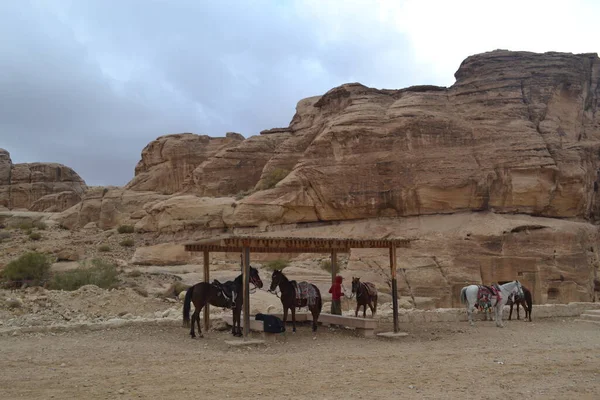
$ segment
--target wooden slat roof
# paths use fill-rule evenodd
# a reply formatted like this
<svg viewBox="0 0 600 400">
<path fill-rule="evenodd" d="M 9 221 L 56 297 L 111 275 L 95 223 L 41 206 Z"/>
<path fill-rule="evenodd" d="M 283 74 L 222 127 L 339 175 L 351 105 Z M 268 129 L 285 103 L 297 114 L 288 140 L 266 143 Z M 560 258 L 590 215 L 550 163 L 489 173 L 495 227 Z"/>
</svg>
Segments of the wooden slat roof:
<svg viewBox="0 0 600 400">
<path fill-rule="evenodd" d="M 410 240 L 406 239 L 359 239 L 337 238 L 319 238 L 281 237 L 243 236 L 227 236 L 225 237 L 207 239 L 192 243 L 188 243 L 184 245 L 186 251 L 197 252 L 209 251 L 210 252 L 241 252 L 245 248 L 249 248 L 250 252 L 267 253 L 327 253 L 333 251 L 342 252 L 348 252 L 353 248 L 375 248 L 410 247 Z"/>
</svg>

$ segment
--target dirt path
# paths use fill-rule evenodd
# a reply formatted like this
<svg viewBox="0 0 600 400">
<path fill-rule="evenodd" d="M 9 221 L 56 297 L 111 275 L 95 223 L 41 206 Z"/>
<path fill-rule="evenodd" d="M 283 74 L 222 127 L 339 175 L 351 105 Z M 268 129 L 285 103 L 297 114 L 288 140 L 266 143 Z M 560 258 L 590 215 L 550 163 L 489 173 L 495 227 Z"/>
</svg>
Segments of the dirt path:
<svg viewBox="0 0 600 400">
<path fill-rule="evenodd" d="M 512 321 L 503 329 L 494 328 L 491 322 L 481 322 L 473 329 L 465 323 L 433 323 L 401 327 L 411 335 L 398 341 L 356 338 L 349 332 L 334 332 L 321 328 L 317 339 L 313 340 L 308 327 L 303 326 L 295 336 L 288 335 L 287 341 L 255 347 L 231 348 L 223 342 L 231 336 L 224 332 L 210 332 L 204 339 L 190 340 L 184 328 L 137 327 L 95 332 L 74 332 L 59 334 L 34 334 L 0 338 L 0 398 L 59 399 L 138 399 L 193 398 L 198 399 L 281 398 L 310 399 L 368 398 L 427 398 L 496 399 L 503 394 L 511 398 L 546 399 L 596 399 L 600 393 L 600 331 L 597 325 L 575 322 L 571 319 L 548 319 L 529 323 Z"/>
</svg>

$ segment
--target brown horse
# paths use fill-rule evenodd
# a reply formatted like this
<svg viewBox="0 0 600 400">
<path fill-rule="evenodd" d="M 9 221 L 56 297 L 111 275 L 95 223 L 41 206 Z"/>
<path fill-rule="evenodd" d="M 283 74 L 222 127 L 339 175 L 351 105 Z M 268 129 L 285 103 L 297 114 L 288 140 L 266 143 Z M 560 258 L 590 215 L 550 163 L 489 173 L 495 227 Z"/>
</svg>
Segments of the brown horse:
<svg viewBox="0 0 600 400">
<path fill-rule="evenodd" d="M 508 320 L 511 320 L 513 310 L 513 306 L 516 305 L 517 309 L 517 319 L 520 320 L 519 310 L 519 306 L 522 305 L 525 311 L 525 320 L 529 319 L 530 323 L 532 321 L 531 317 L 532 307 L 532 294 L 530 290 L 523 286 L 521 286 L 523 291 L 523 296 L 515 295 L 513 301 L 513 297 L 510 297 L 505 305 L 510 305 L 510 311 Z M 503 284 L 508 282 L 498 282 L 499 284 Z"/>
<path fill-rule="evenodd" d="M 283 308 L 283 320 L 284 326 L 287 320 L 288 310 L 290 308 L 292 316 L 293 332 L 296 332 L 295 315 L 295 308 L 308 307 L 312 314 L 312 331 L 316 333 L 318 319 L 322 309 L 322 298 L 319 290 L 315 285 L 305 282 L 290 281 L 280 270 L 274 270 L 272 276 L 272 281 L 269 291 L 273 292 L 278 286 L 281 293 L 280 298 Z M 297 294 L 297 289 L 299 290 L 299 297 Z"/>
<path fill-rule="evenodd" d="M 368 305 L 372 313 L 372 316 L 375 316 L 377 307 L 377 301 L 378 297 L 377 292 L 375 285 L 369 282 L 360 282 L 360 277 L 352 277 L 352 295 L 356 295 L 357 306 L 356 307 L 355 316 L 357 318 L 360 307 L 363 306 L 363 318 L 366 318 L 366 306 Z"/>
<path fill-rule="evenodd" d="M 203 337 L 200 325 L 199 313 L 207 303 L 217 307 L 224 308 L 231 308 L 233 313 L 233 321 L 232 334 L 235 336 L 242 336 L 241 325 L 241 311 L 243 303 L 243 276 L 241 273 L 233 282 L 229 281 L 223 284 L 216 281 L 212 283 L 205 282 L 201 282 L 191 287 L 187 290 L 184 302 L 183 315 L 183 323 L 186 327 L 190 325 L 190 319 L 189 315 L 192 301 L 196 310 L 192 313 L 190 336 L 195 339 L 194 322 L 196 322 L 200 337 Z M 263 284 L 259 276 L 258 270 L 251 266 L 250 269 L 249 281 L 258 288 L 262 288 Z"/>
</svg>

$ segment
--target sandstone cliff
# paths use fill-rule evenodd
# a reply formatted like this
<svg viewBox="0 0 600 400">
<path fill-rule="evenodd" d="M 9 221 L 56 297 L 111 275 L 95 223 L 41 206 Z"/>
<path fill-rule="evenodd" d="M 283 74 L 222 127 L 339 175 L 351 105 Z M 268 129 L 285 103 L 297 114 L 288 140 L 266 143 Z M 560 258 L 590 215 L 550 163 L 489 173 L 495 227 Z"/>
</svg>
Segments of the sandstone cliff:
<svg viewBox="0 0 600 400">
<path fill-rule="evenodd" d="M 214 138 L 204 135 L 197 135 L 189 133 L 162 136 L 153 141 L 143 149 L 142 156 L 135 169 L 135 177 L 125 188 L 138 191 L 153 191 L 165 194 L 172 194 L 180 191 L 184 188 L 184 184 L 194 169 L 208 159 L 228 148 L 235 146 L 244 139 L 242 135 L 234 133 L 228 133 L 225 138 Z"/>
<path fill-rule="evenodd" d="M 216 139 L 188 134 L 163 136 L 147 146 L 128 188 L 89 193 L 80 204 L 53 217 L 68 227 L 82 227 L 91 222 L 106 230 L 122 223 L 134 223 L 138 232 L 158 233 L 165 239 L 199 237 L 225 232 L 253 232 L 293 228 L 292 234 L 335 235 L 362 237 L 404 236 L 419 239 L 410 251 L 403 253 L 401 292 L 423 307 L 456 305 L 458 287 L 470 282 L 521 279 L 536 290 L 536 302 L 590 300 L 598 270 L 597 222 L 600 217 L 600 200 L 597 195 L 600 165 L 600 60 L 596 54 L 578 54 L 495 51 L 466 58 L 456 73 L 456 83 L 450 87 L 419 86 L 398 90 L 378 90 L 357 83 L 342 85 L 320 96 L 300 100 L 289 127 L 264 131 L 248 139 L 233 135 Z M 384 255 L 352 253 L 347 269 L 384 282 Z M 323 227 L 305 231 L 295 229 L 316 224 L 348 224 L 344 230 Z"/>
<path fill-rule="evenodd" d="M 87 187 L 82 178 L 70 168 L 60 164 L 52 163 L 31 163 L 13 164 L 8 151 L 0 148 L 0 207 L 11 209 L 29 209 L 33 211 L 44 211 L 53 212 L 62 211 L 78 203 Z"/>
<path fill-rule="evenodd" d="M 234 216 L 237 226 L 251 226 L 284 222 L 299 222 L 355 219 L 383 216 L 401 216 L 488 210 L 504 213 L 516 212 L 555 217 L 577 217 L 595 220 L 600 210 L 597 195 L 600 140 L 600 119 L 598 111 L 600 92 L 600 60 L 596 54 L 531 53 L 495 51 L 470 57 L 463 62 L 456 74 L 456 82 L 451 88 L 417 87 L 400 90 L 377 90 L 357 84 L 348 84 L 331 90 L 320 98 L 302 101 L 290 126 L 291 137 L 280 145 L 262 173 L 267 176 L 276 165 L 284 163 L 289 175 L 272 190 L 258 192 L 240 202 Z"/>
</svg>

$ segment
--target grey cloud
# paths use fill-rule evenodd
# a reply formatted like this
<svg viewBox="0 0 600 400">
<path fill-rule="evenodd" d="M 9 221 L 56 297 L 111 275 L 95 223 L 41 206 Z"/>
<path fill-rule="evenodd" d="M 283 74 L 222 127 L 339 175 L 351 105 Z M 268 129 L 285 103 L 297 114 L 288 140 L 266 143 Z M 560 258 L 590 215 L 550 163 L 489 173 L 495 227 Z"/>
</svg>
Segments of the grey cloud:
<svg viewBox="0 0 600 400">
<path fill-rule="evenodd" d="M 71 166 L 90 184 L 125 184 L 133 175 L 133 169 L 143 146 L 160 135 L 186 131 L 221 136 L 228 131 L 236 131 L 248 136 L 272 127 L 287 126 L 299 99 L 319 94 L 345 82 L 358 81 L 369 86 L 393 88 L 426 82 L 422 72 L 412 67 L 409 47 L 404 38 L 393 30 L 361 15 L 342 15 L 340 21 L 313 19 L 304 13 L 298 13 L 293 2 L 191 1 L 57 1 L 50 2 L 0 2 L 0 35 L 11 40 L 0 42 L 0 146 L 10 151 L 14 161 L 55 161 Z M 340 23 L 342 32 L 334 38 L 328 37 L 331 25 Z"/>
</svg>

